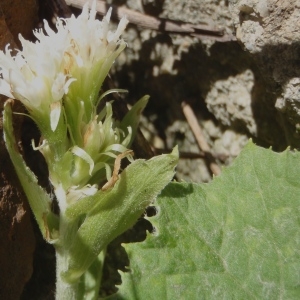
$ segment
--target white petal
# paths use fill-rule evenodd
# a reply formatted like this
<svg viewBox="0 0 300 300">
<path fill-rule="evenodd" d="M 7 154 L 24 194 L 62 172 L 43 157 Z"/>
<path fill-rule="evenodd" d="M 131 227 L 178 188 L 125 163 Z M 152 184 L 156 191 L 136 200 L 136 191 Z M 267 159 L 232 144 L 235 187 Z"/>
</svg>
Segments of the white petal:
<svg viewBox="0 0 300 300">
<path fill-rule="evenodd" d="M 96 2 L 97 1 L 93 0 L 92 6 L 90 10 L 89 19 L 91 20 L 95 20 L 96 18 L 97 11 L 96 10 Z"/>
<path fill-rule="evenodd" d="M 11 92 L 11 88 L 9 82 L 7 80 L 9 77 L 9 75 L 6 69 L 2 69 L 0 66 L 0 93 L 5 96 L 10 98 L 14 98 L 13 94 Z"/>
<path fill-rule="evenodd" d="M 15 90 L 22 96 L 27 99 L 27 103 L 23 103 L 26 105 L 36 110 L 40 109 L 41 105 L 46 102 L 50 101 L 51 94 L 49 92 L 48 84 L 46 79 L 40 76 L 39 76 L 30 81 L 24 81 L 24 87 L 21 89 L 19 89 L 19 86 L 15 86 Z"/>
<path fill-rule="evenodd" d="M 85 151 L 81 148 L 77 147 L 79 146 L 74 146 L 71 151 L 74 154 L 81 158 L 88 163 L 90 167 L 89 170 L 89 174 L 91 177 L 94 167 L 94 162 L 90 155 Z"/>
<path fill-rule="evenodd" d="M 104 17 L 108 24 L 110 21 L 110 20 L 112 12 L 112 7 L 110 7 L 107 12 L 105 16 L 106 17 Z"/>
<path fill-rule="evenodd" d="M 46 21 L 48 20 L 43 20 L 44 22 L 44 28 L 48 36 L 55 36 L 56 33 L 51 29 L 48 22 Z"/>
<path fill-rule="evenodd" d="M 66 212 L 65 211 L 67 207 L 67 204 L 66 193 L 64 189 L 63 188 L 62 184 L 56 184 L 52 183 L 54 187 L 54 191 L 59 205 L 60 211 L 60 213 Z"/>
<path fill-rule="evenodd" d="M 73 186 L 68 189 L 67 194 L 67 200 L 68 204 L 70 204 L 76 202 L 85 197 L 95 195 L 98 190 L 98 189 L 97 185 L 92 185 L 92 186 L 88 184 L 82 188 L 78 189 L 78 186 Z"/>
<path fill-rule="evenodd" d="M 65 84 L 64 89 L 66 95 L 68 93 L 69 87 L 71 83 L 77 80 L 76 78 L 70 78 L 70 80 L 69 78 Z"/>
<path fill-rule="evenodd" d="M 123 16 L 118 25 L 117 30 L 113 33 L 114 32 L 109 32 L 107 39 L 109 43 L 112 42 L 116 43 L 117 42 L 121 35 L 124 31 L 129 21 L 127 20 L 126 16 Z"/>
<path fill-rule="evenodd" d="M 51 109 L 50 114 L 50 122 L 51 128 L 53 132 L 55 131 L 58 124 L 61 112 L 61 102 L 59 101 L 52 103 L 50 109 Z"/>
<path fill-rule="evenodd" d="M 6 81 L 2 79 L 0 79 L 0 93 L 10 98 L 16 98 L 12 95 L 11 91 L 11 88 L 9 83 Z"/>
<path fill-rule="evenodd" d="M 58 101 L 61 100 L 64 94 L 64 88 L 66 77 L 63 73 L 59 73 L 53 83 L 51 91 L 52 92 L 52 96 L 54 101 Z"/>
<path fill-rule="evenodd" d="M 58 101 L 62 99 L 64 95 L 68 93 L 68 91 L 70 84 L 76 80 L 75 78 L 71 78 L 67 80 L 66 81 L 67 76 L 62 73 L 59 73 L 53 83 L 51 91 L 52 92 L 52 96 L 54 101 Z"/>
</svg>

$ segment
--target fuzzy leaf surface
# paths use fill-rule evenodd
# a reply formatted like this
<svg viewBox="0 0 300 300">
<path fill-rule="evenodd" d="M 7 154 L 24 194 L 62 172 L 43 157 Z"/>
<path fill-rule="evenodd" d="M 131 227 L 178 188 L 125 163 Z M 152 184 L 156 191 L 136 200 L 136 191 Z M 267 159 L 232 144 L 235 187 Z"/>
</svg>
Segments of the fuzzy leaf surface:
<svg viewBox="0 0 300 300">
<path fill-rule="evenodd" d="M 87 270 L 102 250 L 106 247 L 108 243 L 134 225 L 146 209 L 156 198 L 161 191 L 172 179 L 174 175 L 174 169 L 178 161 L 178 151 L 176 146 L 172 153 L 158 156 L 146 161 L 141 159 L 135 161 L 131 164 L 120 174 L 119 179 L 111 190 L 98 193 L 91 197 L 87 197 L 68 207 L 65 218 L 71 222 L 80 216 L 80 214 L 86 214 L 83 222 L 78 230 L 77 234 L 70 247 L 69 269 L 64 275 L 66 280 L 71 282 L 78 280 L 83 273 Z"/>
<path fill-rule="evenodd" d="M 170 183 L 157 200 L 158 214 L 150 219 L 157 231 L 153 234 L 149 234 L 144 242 L 125 245 L 130 261 L 130 272 L 122 273 L 122 284 L 118 293 L 112 299 L 134 300 L 143 299 L 161 299 L 165 300 L 188 299 L 300 299 L 300 181 L 299 177 L 300 163 L 300 153 L 288 151 L 278 154 L 249 143 L 231 166 L 223 170 L 221 175 L 208 184 Z"/>
<path fill-rule="evenodd" d="M 49 239 L 49 234 L 53 228 L 57 226 L 57 218 L 51 211 L 51 199 L 48 193 L 39 185 L 36 177 L 33 172 L 29 169 L 20 153 L 19 153 L 16 140 L 15 140 L 12 122 L 12 115 L 11 102 L 7 101 L 4 106 L 3 117 L 3 123 L 4 139 L 6 147 L 8 151 L 16 172 L 25 193 L 27 197 L 31 208 L 41 231 L 44 238 L 47 240 Z"/>
</svg>

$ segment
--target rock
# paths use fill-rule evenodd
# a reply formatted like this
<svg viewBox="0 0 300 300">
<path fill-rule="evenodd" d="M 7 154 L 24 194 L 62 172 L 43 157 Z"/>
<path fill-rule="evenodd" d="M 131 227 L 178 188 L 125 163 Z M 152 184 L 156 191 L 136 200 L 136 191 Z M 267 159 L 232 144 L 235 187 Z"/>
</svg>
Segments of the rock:
<svg viewBox="0 0 300 300">
<path fill-rule="evenodd" d="M 268 104 L 277 108 L 280 113 L 281 126 L 285 132 L 288 144 L 298 148 L 300 144 L 300 137 L 298 133 L 300 116 L 299 111 L 300 94 L 298 88 L 299 84 L 300 72 L 299 56 L 300 48 L 300 32 L 297 27 L 300 21 L 300 1 L 276 0 L 278 1 L 266 0 L 241 0 L 231 2 L 231 11 L 237 34 L 238 41 L 243 45 L 244 49 L 250 53 L 258 65 L 266 83 L 265 89 L 271 90 L 276 97 Z"/>
</svg>

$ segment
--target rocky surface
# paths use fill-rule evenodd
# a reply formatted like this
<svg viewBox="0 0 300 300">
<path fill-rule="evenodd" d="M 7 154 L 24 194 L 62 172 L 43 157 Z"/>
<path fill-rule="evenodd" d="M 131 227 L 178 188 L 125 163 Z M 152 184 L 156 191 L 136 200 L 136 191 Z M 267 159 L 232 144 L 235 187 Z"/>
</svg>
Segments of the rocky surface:
<svg viewBox="0 0 300 300">
<path fill-rule="evenodd" d="M 245 50 L 250 53 L 258 65 L 266 83 L 265 89 L 272 91 L 275 97 L 269 100 L 270 104 L 275 106 L 278 111 L 282 129 L 285 132 L 287 143 L 295 147 L 299 147 L 299 125 L 300 119 L 299 110 L 300 106 L 299 99 L 299 88 L 300 64 L 299 66 L 300 35 L 297 25 L 300 19 L 300 1 L 295 1 L 279 0 L 275 1 L 269 0 L 243 0 L 239 1 L 231 1 L 230 7 L 233 20 L 236 28 L 236 35 L 238 40 L 243 46 Z"/>
<path fill-rule="evenodd" d="M 204 40 L 181 35 L 159 32 L 130 25 L 125 35 L 128 47 L 117 63 L 113 77 L 118 86 L 125 87 L 130 91 L 129 100 L 133 102 L 146 93 L 151 96 L 145 115 L 155 128 L 151 140 L 160 139 L 160 146 L 168 150 L 178 142 L 181 146 L 181 151 L 199 153 L 199 149 L 182 113 L 181 102 L 188 101 L 192 105 L 213 152 L 216 157 L 227 157 L 226 161 L 220 160 L 220 164 L 229 163 L 239 152 L 250 137 L 257 143 L 264 146 L 271 146 L 276 150 L 284 150 L 289 144 L 297 148 L 300 142 L 297 135 L 299 119 L 299 107 L 297 91 L 299 82 L 295 68 L 298 58 L 297 37 L 292 38 L 299 12 L 298 4 L 293 4 L 288 1 L 210 1 L 196 0 L 145 1 L 111 1 L 115 4 L 122 4 L 132 9 L 155 16 L 197 24 L 208 24 L 217 28 L 223 28 L 225 32 L 236 33 L 238 41 L 220 43 L 209 39 Z M 191 160 L 185 159 L 179 163 L 178 172 L 180 178 L 199 182 L 209 180 L 210 176 L 203 159 Z M 226 142 L 230 131 L 230 140 L 235 145 L 233 150 L 225 149 Z M 217 132 L 212 137 L 211 132 Z"/>
</svg>

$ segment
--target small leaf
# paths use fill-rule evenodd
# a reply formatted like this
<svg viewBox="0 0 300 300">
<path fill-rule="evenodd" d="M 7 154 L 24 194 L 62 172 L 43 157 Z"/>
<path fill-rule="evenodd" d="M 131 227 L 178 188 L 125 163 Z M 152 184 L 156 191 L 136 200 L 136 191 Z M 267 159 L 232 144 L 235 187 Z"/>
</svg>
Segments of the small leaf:
<svg viewBox="0 0 300 300">
<path fill-rule="evenodd" d="M 80 295 L 78 296 L 78 300 L 80 299 L 85 300 L 94 300 L 98 299 L 99 292 L 100 288 L 103 269 L 104 262 L 105 258 L 105 251 L 102 251 L 83 275 L 79 283 L 79 287 Z"/>
<path fill-rule="evenodd" d="M 150 219 L 156 229 L 155 234 L 150 234 L 144 242 L 124 245 L 130 260 L 130 272 L 122 274 L 122 284 L 119 291 L 112 299 L 132 300 L 145 299 L 173 299 L 196 299 L 300 299 L 300 220 L 299 216 L 300 204 L 300 182 L 299 178 L 300 162 L 300 152 L 286 151 L 280 154 L 261 148 L 249 143 L 231 167 L 224 169 L 222 174 L 208 184 L 170 183 L 156 201 L 158 208 L 158 214 Z"/>
<path fill-rule="evenodd" d="M 43 236 L 47 240 L 49 240 L 51 232 L 53 226 L 57 227 L 58 223 L 57 218 L 51 211 L 50 207 L 51 203 L 51 199 L 50 197 L 43 188 L 39 186 L 37 179 L 33 173 L 27 166 L 23 158 L 18 151 L 17 144 L 15 140 L 12 123 L 12 118 L 11 101 L 9 100 L 4 104 L 3 120 L 4 138 L 5 144 L 10 156 L 21 184 L 28 199 L 31 208 L 36 219 Z"/>
<path fill-rule="evenodd" d="M 81 148 L 77 146 L 73 146 L 73 148 L 71 150 L 72 153 L 79 157 L 83 160 L 88 164 L 89 164 L 89 174 L 91 177 L 94 167 L 94 162 L 92 158 L 86 151 Z"/>
<path fill-rule="evenodd" d="M 134 105 L 130 110 L 125 116 L 122 121 L 120 125 L 120 128 L 125 132 L 127 132 L 127 128 L 130 127 L 132 128 L 131 142 L 129 144 L 134 140 L 137 130 L 141 114 L 148 102 L 149 96 L 145 95 L 136 103 Z"/>
<path fill-rule="evenodd" d="M 82 199 L 77 203 L 70 206 L 66 211 L 66 218 L 71 222 L 75 221 L 81 216 L 86 214 L 85 219 L 78 231 L 76 238 L 70 249 L 69 271 L 65 275 L 65 279 L 71 282 L 76 280 L 80 277 L 96 258 L 103 248 L 116 237 L 133 226 L 138 219 L 143 213 L 147 206 L 149 206 L 174 175 L 174 169 L 178 160 L 178 151 L 176 147 L 171 154 L 157 156 L 147 161 L 143 160 L 136 160 L 125 169 L 121 174 L 119 179 L 111 190 L 104 191 L 93 196 Z"/>
</svg>

